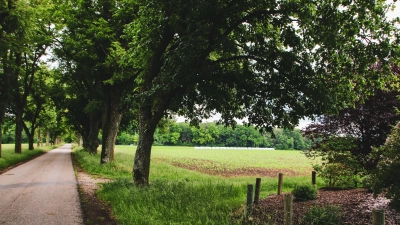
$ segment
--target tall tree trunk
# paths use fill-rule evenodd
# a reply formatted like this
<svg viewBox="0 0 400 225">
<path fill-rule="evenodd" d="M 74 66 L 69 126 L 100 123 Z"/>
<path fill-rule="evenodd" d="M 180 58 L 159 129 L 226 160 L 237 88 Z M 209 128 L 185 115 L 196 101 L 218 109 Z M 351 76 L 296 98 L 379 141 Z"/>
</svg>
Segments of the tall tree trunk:
<svg viewBox="0 0 400 225">
<path fill-rule="evenodd" d="M 2 158 L 2 132 L 3 134 L 2 129 L 2 122 L 0 118 L 0 158 Z"/>
<path fill-rule="evenodd" d="M 2 156 L 2 139 L 3 129 L 2 131 L 3 123 L 4 119 L 7 106 L 7 102 L 3 101 L 5 102 L 0 102 L 0 159 Z"/>
<path fill-rule="evenodd" d="M 41 133 L 40 128 L 38 125 L 38 130 L 37 143 L 37 147 L 40 147 L 41 143 Z"/>
<path fill-rule="evenodd" d="M 97 149 L 99 145 L 98 135 L 99 133 L 99 123 L 101 118 L 98 112 L 90 112 L 90 124 L 89 143 L 88 147 L 90 155 L 91 154 L 97 154 Z"/>
<path fill-rule="evenodd" d="M 28 135 L 28 149 L 30 150 L 34 150 L 34 134 L 30 134 L 32 135 Z"/>
<path fill-rule="evenodd" d="M 117 86 L 106 85 L 104 88 L 104 93 L 108 93 L 104 97 L 103 105 L 102 120 L 102 142 L 101 159 L 100 163 L 103 164 L 112 162 L 114 158 L 114 148 L 119 126 L 121 120 L 124 112 L 120 110 L 120 103 L 122 92 L 121 88 Z"/>
<path fill-rule="evenodd" d="M 18 112 L 16 112 L 16 121 L 15 138 L 15 153 L 19 154 L 22 153 L 22 138 L 23 126 L 22 113 Z"/>
<path fill-rule="evenodd" d="M 31 132 L 24 122 L 22 122 L 23 128 L 28 138 L 28 149 L 30 150 L 34 150 L 34 136 L 35 134 L 33 126 Z"/>
<path fill-rule="evenodd" d="M 136 186 L 147 186 L 149 183 L 149 176 L 151 152 L 151 148 L 154 141 L 154 135 L 156 127 L 156 123 L 152 123 L 151 110 L 150 108 L 144 109 L 143 108 L 140 110 L 139 127 L 139 139 L 134 161 L 134 167 L 132 173 L 133 178 Z"/>
<path fill-rule="evenodd" d="M 51 144 L 49 143 L 50 137 L 50 132 L 48 128 L 46 130 L 46 146 L 49 146 Z"/>
<path fill-rule="evenodd" d="M 82 147 L 87 150 L 89 147 L 89 141 L 90 143 L 89 135 L 87 134 L 85 134 L 81 136 L 82 143 Z"/>
<path fill-rule="evenodd" d="M 24 121 L 22 121 L 23 128 L 28 138 L 28 149 L 30 150 L 34 150 L 34 144 L 35 128 L 33 124 L 30 131 L 29 129 L 26 125 Z"/>
<path fill-rule="evenodd" d="M 0 98 L 0 157 L 1 159 L 2 143 L 2 136 L 3 132 L 2 131 L 2 127 L 4 120 L 5 114 L 8 106 L 8 102 L 10 98 L 11 92 L 10 94 L 11 88 L 10 90 L 11 84 L 11 69 L 8 65 L 7 60 L 7 53 L 5 53 L 2 58 L 3 74 L 1 74 L 0 79 L 0 89 L 1 93 Z"/>
</svg>

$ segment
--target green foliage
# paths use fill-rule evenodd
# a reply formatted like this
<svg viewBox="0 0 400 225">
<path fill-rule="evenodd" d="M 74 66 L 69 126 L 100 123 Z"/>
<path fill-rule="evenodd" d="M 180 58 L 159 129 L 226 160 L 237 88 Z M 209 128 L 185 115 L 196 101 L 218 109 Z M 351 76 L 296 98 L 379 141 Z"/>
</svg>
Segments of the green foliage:
<svg viewBox="0 0 400 225">
<path fill-rule="evenodd" d="M 175 145 L 177 144 L 180 137 L 181 133 L 182 130 L 180 126 L 173 121 L 171 120 L 163 120 L 163 121 L 159 123 L 158 128 L 155 133 L 154 138 L 154 145 Z"/>
<path fill-rule="evenodd" d="M 237 125 L 235 129 L 212 123 L 203 123 L 196 127 L 191 126 L 187 123 L 177 123 L 170 121 L 167 123 L 163 122 L 161 126 L 158 127 L 154 135 L 155 140 L 154 145 L 171 145 L 180 146 L 184 145 L 189 146 L 208 146 L 231 147 L 268 147 L 283 150 L 303 150 L 312 145 L 310 141 L 302 137 L 299 129 L 294 129 L 293 131 L 281 129 L 274 129 L 275 138 L 272 138 L 269 133 L 263 134 L 258 131 L 252 126 Z"/>
<path fill-rule="evenodd" d="M 353 149 L 355 145 L 356 139 L 350 136 L 342 137 L 332 136 L 322 143 L 317 142 L 317 146 L 312 149 L 304 151 L 305 155 L 310 158 L 321 158 L 322 163 L 313 165 L 314 169 L 325 182 L 328 188 L 349 188 L 354 187 L 356 183 L 360 182 L 360 177 L 364 175 L 365 171 L 358 162 L 355 156 L 351 154 L 351 149 Z"/>
<path fill-rule="evenodd" d="M 398 179 L 399 175 L 400 167 L 400 123 L 398 123 L 393 129 L 391 133 L 386 140 L 385 145 L 380 148 L 375 149 L 376 153 L 381 152 L 382 156 L 380 161 L 376 170 L 374 170 L 371 176 L 371 180 L 372 188 L 375 194 L 381 193 L 385 193 L 387 198 L 391 199 L 391 204 L 400 211 L 400 179 Z"/>
<path fill-rule="evenodd" d="M 2 143 L 7 144 L 14 144 L 15 142 L 15 122 L 14 118 L 9 117 L 5 117 L 5 119 L 2 129 L 3 127 L 2 142 Z M 24 143 L 28 143 L 28 138 L 24 131 L 22 134 L 22 142 Z"/>
<path fill-rule="evenodd" d="M 119 133 L 116 139 L 116 143 L 114 144 L 119 145 L 129 145 L 134 143 L 134 135 L 131 135 L 126 132 L 119 132 Z"/>
<path fill-rule="evenodd" d="M 356 174 L 353 168 L 350 168 L 344 164 L 340 163 L 328 163 L 330 164 L 319 165 L 315 165 L 313 166 L 315 171 L 317 172 L 319 177 L 321 177 L 324 181 L 328 188 L 344 188 L 342 189 L 350 188 L 354 188 L 356 184 L 360 182 L 360 178 L 358 174 Z"/>
<path fill-rule="evenodd" d="M 316 205 L 310 208 L 306 213 L 304 219 L 305 224 L 310 225 L 328 225 L 326 224 L 333 225 L 340 224 L 341 212 L 341 210 L 339 206 L 335 206 L 330 204 L 326 206 L 318 206 Z"/>
<path fill-rule="evenodd" d="M 301 185 L 295 186 L 295 187 L 292 192 L 297 201 L 306 201 L 316 199 L 318 195 L 318 190 L 317 186 L 309 184 L 305 185 Z"/>
</svg>

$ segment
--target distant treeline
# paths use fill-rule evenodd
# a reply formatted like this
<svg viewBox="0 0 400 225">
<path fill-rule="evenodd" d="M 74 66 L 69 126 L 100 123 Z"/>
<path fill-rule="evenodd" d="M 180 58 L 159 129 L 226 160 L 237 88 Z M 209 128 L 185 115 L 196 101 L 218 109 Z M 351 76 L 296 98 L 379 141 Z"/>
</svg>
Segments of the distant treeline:
<svg viewBox="0 0 400 225">
<path fill-rule="evenodd" d="M 270 133 L 263 134 L 258 131 L 252 126 L 247 126 L 239 125 L 234 129 L 213 123 L 206 123 L 200 124 L 199 128 L 193 127 L 186 123 L 178 123 L 172 122 L 162 128 L 157 129 L 154 136 L 154 145 L 164 146 L 208 146 L 231 147 L 265 147 L 285 150 L 289 150 L 293 149 L 298 150 L 303 150 L 309 148 L 312 144 L 310 140 L 303 138 L 299 129 L 290 130 L 280 129 L 274 129 L 275 138 L 272 138 Z M 138 135 L 129 134 L 125 132 L 121 132 L 117 138 L 116 144 L 137 144 L 138 139 Z"/>
<path fill-rule="evenodd" d="M 265 147 L 286 150 L 292 150 L 290 149 L 301 150 L 308 149 L 312 143 L 309 139 L 303 138 L 299 129 L 290 130 L 278 129 L 274 129 L 275 138 L 272 138 L 270 133 L 261 133 L 252 126 L 247 126 L 239 125 L 234 129 L 213 123 L 206 123 L 200 124 L 199 128 L 193 127 L 186 123 L 169 122 L 162 127 L 156 130 L 154 137 L 154 145 L 163 146 L 203 146 L 234 147 Z M 132 134 L 124 131 L 118 134 L 116 142 L 117 145 L 125 145 L 136 144 L 139 138 L 137 134 Z M 4 144 L 9 143 L 15 143 L 15 126 L 11 124 L 5 127 L 8 129 L 4 129 L 2 140 Z M 27 135 L 23 132 L 22 139 L 23 144 L 28 142 Z M 68 139 L 67 142 L 73 141 Z"/>
</svg>

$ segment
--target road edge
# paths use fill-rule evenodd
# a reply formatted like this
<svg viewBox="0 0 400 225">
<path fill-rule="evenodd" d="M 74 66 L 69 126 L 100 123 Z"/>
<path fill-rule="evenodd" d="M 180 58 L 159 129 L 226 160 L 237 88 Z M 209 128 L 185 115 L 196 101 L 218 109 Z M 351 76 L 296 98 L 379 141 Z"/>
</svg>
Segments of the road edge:
<svg viewBox="0 0 400 225">
<path fill-rule="evenodd" d="M 83 221 L 85 225 L 99 224 L 106 225 L 117 225 L 118 223 L 117 219 L 112 215 L 112 210 L 111 206 L 99 198 L 97 194 L 97 191 L 100 187 L 99 183 L 96 179 L 92 179 L 89 174 L 84 171 L 80 166 L 78 161 L 73 151 L 71 151 L 71 157 L 74 170 L 78 185 L 78 190 L 81 206 Z M 99 179 L 104 182 L 104 179 Z"/>
</svg>

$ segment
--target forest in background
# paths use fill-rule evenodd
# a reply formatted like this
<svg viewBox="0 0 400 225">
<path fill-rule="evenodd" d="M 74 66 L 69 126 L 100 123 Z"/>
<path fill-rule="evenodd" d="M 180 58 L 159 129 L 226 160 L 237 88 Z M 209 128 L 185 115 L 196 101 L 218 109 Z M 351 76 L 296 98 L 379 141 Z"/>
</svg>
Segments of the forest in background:
<svg viewBox="0 0 400 225">
<path fill-rule="evenodd" d="M 261 133 L 252 126 L 237 125 L 235 129 L 214 123 L 214 122 L 200 124 L 199 127 L 190 126 L 188 123 L 170 121 L 166 126 L 157 128 L 154 137 L 154 146 L 207 146 L 230 147 L 263 147 L 274 148 L 278 150 L 304 150 L 310 148 L 312 143 L 309 139 L 303 138 L 299 129 L 290 130 L 286 129 L 274 129 L 275 138 L 269 133 Z M 116 145 L 137 145 L 139 137 L 137 133 L 125 129 L 119 132 L 116 141 Z M 5 127 L 2 142 L 6 144 L 15 142 L 15 125 L 10 121 Z M 65 138 L 66 143 L 76 141 L 76 137 L 67 134 Z M 22 139 L 24 143 L 28 142 L 28 136 L 23 132 Z M 99 138 L 101 143 L 101 134 Z M 34 141 L 37 142 L 37 136 Z"/>
<path fill-rule="evenodd" d="M 235 129 L 214 123 L 203 123 L 196 127 L 191 126 L 187 123 L 177 123 L 172 121 L 166 126 L 158 127 L 154 135 L 154 145 L 159 146 L 207 146 L 230 147 L 264 147 L 273 148 L 281 150 L 304 150 L 309 148 L 313 144 L 310 140 L 303 138 L 299 129 L 290 130 L 286 129 L 275 129 L 274 131 L 275 137 L 272 137 L 270 133 L 261 133 L 252 126 L 237 125 Z M 131 134 L 125 131 L 118 134 L 116 144 L 121 145 L 132 144 L 136 144 L 139 138 L 138 134 Z"/>
</svg>

